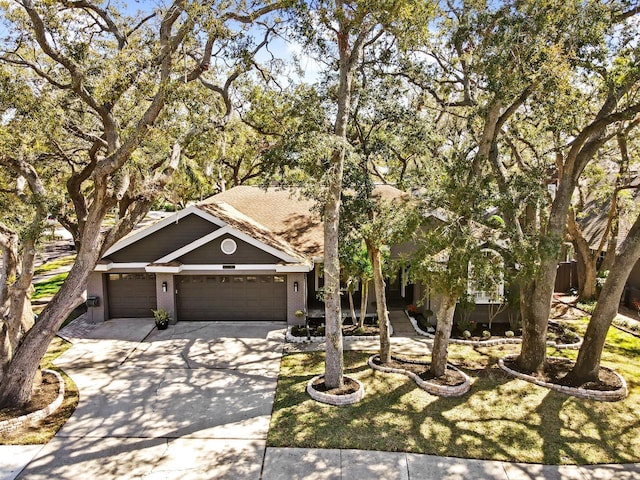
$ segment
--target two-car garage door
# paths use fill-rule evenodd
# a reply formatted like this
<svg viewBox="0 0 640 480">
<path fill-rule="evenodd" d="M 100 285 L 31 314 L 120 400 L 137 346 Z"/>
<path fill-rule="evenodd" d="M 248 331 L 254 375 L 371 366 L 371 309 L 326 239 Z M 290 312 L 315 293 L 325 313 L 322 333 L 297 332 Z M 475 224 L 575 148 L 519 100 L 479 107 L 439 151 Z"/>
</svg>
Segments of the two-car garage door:
<svg viewBox="0 0 640 480">
<path fill-rule="evenodd" d="M 282 321 L 286 320 L 286 277 L 278 275 L 192 275 L 175 277 L 177 292 L 177 311 L 179 320 L 269 320 Z"/>
<path fill-rule="evenodd" d="M 175 277 L 177 318 L 182 321 L 191 320 L 259 320 L 286 321 L 286 277 L 278 275 L 191 275 Z M 157 309 L 156 288 L 156 279 L 154 274 L 140 273 L 108 274 L 109 318 L 152 317 L 151 309 Z"/>
</svg>

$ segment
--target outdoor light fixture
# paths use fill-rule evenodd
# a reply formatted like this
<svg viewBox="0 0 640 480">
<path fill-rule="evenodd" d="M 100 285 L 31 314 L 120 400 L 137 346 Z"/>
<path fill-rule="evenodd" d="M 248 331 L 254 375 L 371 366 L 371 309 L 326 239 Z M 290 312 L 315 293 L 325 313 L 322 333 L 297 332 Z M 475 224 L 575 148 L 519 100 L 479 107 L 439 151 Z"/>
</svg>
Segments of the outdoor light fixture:
<svg viewBox="0 0 640 480">
<path fill-rule="evenodd" d="M 294 285 L 293 283 L 294 288 L 294 292 L 298 292 L 299 288 L 299 285 L 297 281 L 294 281 Z"/>
<path fill-rule="evenodd" d="M 165 281 L 163 282 L 162 283 L 162 290 L 165 294 L 167 291 L 167 282 Z"/>
</svg>

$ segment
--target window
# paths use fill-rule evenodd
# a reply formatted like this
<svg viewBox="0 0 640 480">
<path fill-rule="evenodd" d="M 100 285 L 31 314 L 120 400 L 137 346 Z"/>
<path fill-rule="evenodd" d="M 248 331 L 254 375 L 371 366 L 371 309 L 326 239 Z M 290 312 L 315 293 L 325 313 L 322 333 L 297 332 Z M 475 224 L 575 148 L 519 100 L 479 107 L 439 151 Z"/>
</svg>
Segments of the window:
<svg viewBox="0 0 640 480">
<path fill-rule="evenodd" d="M 227 255 L 231 255 L 236 252 L 237 248 L 237 244 L 234 240 L 230 238 L 226 238 L 221 242 L 221 246 L 220 247 L 222 252 Z"/>
<path fill-rule="evenodd" d="M 483 249 L 481 258 L 469 262 L 468 271 L 468 294 L 474 296 L 476 304 L 495 304 L 503 302 L 504 292 L 504 261 L 501 255 L 493 249 Z"/>
</svg>

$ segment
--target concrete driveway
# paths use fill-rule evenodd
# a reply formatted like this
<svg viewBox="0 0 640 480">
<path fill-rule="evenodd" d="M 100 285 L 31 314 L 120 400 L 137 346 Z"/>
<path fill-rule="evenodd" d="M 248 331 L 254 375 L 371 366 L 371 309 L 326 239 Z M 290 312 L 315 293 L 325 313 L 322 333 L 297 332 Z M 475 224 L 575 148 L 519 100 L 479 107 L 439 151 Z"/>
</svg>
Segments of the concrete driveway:
<svg viewBox="0 0 640 480">
<path fill-rule="evenodd" d="M 265 322 L 240 323 L 212 322 L 182 322 L 164 331 L 156 331 L 152 319 L 127 319 L 106 321 L 93 330 L 56 361 L 75 381 L 80 391 L 80 404 L 68 422 L 18 477 L 31 479 L 126 478 L 167 479 L 258 478 L 261 472 L 283 345 L 284 324 Z"/>
</svg>

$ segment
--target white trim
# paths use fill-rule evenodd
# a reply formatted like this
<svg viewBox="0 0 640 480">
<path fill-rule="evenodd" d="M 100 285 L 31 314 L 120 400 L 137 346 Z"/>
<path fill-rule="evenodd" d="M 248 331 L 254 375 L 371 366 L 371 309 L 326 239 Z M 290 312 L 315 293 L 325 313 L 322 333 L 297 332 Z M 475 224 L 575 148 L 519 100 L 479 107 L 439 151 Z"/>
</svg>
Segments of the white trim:
<svg viewBox="0 0 640 480">
<path fill-rule="evenodd" d="M 180 273 L 183 269 L 183 265 L 175 266 L 150 265 L 145 268 L 145 270 L 150 273 L 175 273 L 173 274 Z"/>
<path fill-rule="evenodd" d="M 276 265 L 276 273 L 306 273 L 311 271 L 313 267 L 303 264 L 298 265 Z"/>
<path fill-rule="evenodd" d="M 180 248 L 169 254 L 153 262 L 154 263 L 159 264 L 168 263 L 175 260 L 180 257 L 195 250 L 200 247 L 226 234 L 230 234 L 231 227 L 225 226 Z"/>
<path fill-rule="evenodd" d="M 232 235 L 241 240 L 277 257 L 286 262 L 295 263 L 299 263 L 301 259 L 296 257 L 291 256 L 252 237 L 242 232 L 232 228 Z"/>
<path fill-rule="evenodd" d="M 100 272 L 106 272 L 110 271 L 114 269 L 145 269 L 149 265 L 148 262 L 141 262 L 121 263 L 117 263 L 111 262 L 107 264 L 97 264 L 93 271 Z"/>
<path fill-rule="evenodd" d="M 106 257 L 129 246 L 146 237 L 160 230 L 173 223 L 177 223 L 182 219 L 191 214 L 194 214 L 220 227 L 224 227 L 228 224 L 212 215 L 202 210 L 195 205 L 191 205 L 186 208 L 175 213 L 129 236 L 124 238 L 117 242 L 110 248 L 105 253 L 102 257 Z"/>
<path fill-rule="evenodd" d="M 227 234 L 253 246 L 282 260 L 286 262 L 299 264 L 301 259 L 289 255 L 266 244 L 228 225 L 223 227 L 179 249 L 153 262 L 154 263 L 168 263 L 175 260 L 188 253 L 189 253 L 223 235 Z"/>
<path fill-rule="evenodd" d="M 181 265 L 177 266 L 157 265 L 150 265 L 146 267 L 146 271 L 150 273 L 170 273 L 177 274 L 190 272 L 211 273 L 219 274 L 220 273 L 233 274 L 239 272 L 259 272 L 276 274 L 285 273 L 305 273 L 310 271 L 310 267 L 304 264 L 292 265 L 264 264 L 235 265 L 233 264 L 198 264 L 196 265 Z"/>
<path fill-rule="evenodd" d="M 237 244 L 235 240 L 231 238 L 227 238 L 221 241 L 220 247 L 221 251 L 226 255 L 230 255 L 234 254 L 237 250 Z"/>
</svg>

